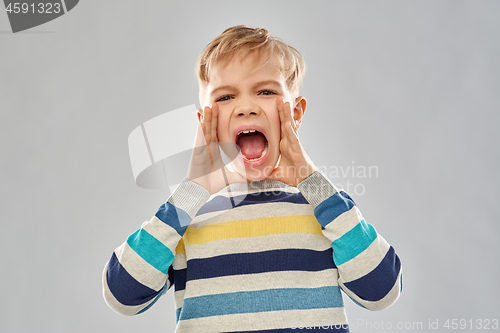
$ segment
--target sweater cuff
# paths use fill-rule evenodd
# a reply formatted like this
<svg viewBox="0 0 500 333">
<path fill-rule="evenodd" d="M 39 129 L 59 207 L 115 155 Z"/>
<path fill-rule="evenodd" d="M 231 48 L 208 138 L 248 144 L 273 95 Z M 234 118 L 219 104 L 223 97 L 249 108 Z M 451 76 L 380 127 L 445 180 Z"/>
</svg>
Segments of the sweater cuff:
<svg viewBox="0 0 500 333">
<path fill-rule="evenodd" d="M 200 208 L 206 203 L 210 196 L 209 192 L 203 187 L 188 179 L 189 178 L 184 178 L 169 198 L 167 202 L 184 211 L 193 219 Z"/>
<path fill-rule="evenodd" d="M 337 193 L 338 191 L 331 181 L 319 170 L 318 170 L 299 183 L 297 187 L 299 190 L 310 204 L 313 205 L 314 209 L 322 202 Z"/>
</svg>

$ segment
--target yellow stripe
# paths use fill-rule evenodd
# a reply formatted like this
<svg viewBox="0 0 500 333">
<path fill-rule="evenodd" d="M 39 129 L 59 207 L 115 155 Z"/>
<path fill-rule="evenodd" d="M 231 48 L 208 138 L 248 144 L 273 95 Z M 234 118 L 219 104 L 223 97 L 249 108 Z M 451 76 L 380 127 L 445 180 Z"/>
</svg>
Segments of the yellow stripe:
<svg viewBox="0 0 500 333">
<path fill-rule="evenodd" d="M 213 241 L 232 238 L 242 238 L 255 237 L 275 234 L 292 233 L 307 233 L 322 236 L 321 226 L 314 215 L 304 215 L 300 216 L 294 216 L 274 217 L 235 221 L 226 222 L 204 226 L 196 229 L 188 228 L 183 238 L 184 245 L 193 244 L 202 244 Z"/>
<path fill-rule="evenodd" d="M 176 253 L 181 253 L 185 254 L 185 248 L 183 239 L 185 238 L 181 238 L 175 250 Z"/>
</svg>

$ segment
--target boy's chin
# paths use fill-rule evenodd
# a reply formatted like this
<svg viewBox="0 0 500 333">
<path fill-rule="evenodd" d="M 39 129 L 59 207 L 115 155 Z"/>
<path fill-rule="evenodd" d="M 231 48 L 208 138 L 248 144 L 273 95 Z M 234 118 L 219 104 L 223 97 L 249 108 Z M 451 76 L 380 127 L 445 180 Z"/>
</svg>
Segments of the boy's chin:
<svg viewBox="0 0 500 333">
<path fill-rule="evenodd" d="M 239 165 L 239 167 L 235 169 L 234 165 L 228 166 L 229 171 L 235 171 L 248 181 L 254 181 L 263 180 L 267 179 L 272 172 L 274 168 L 270 166 L 254 167 Z"/>
<path fill-rule="evenodd" d="M 247 181 L 255 181 L 264 180 L 268 178 L 269 177 L 264 174 L 260 173 L 260 174 L 258 173 L 254 175 L 251 173 L 247 173 L 246 175 Z"/>
<path fill-rule="evenodd" d="M 244 177 L 249 181 L 256 181 L 268 179 L 270 175 L 271 175 L 275 168 L 271 166 L 251 167 L 246 166 L 245 171 L 242 175 Z"/>
</svg>

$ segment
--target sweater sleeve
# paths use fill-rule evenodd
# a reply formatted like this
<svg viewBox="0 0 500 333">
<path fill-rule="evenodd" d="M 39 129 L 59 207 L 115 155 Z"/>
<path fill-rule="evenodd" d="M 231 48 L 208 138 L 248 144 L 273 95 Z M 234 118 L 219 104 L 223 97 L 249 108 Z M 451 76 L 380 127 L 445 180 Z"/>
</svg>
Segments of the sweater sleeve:
<svg viewBox="0 0 500 333">
<path fill-rule="evenodd" d="M 186 178 L 179 185 L 166 202 L 162 204 L 151 220 L 144 222 L 139 230 L 130 235 L 122 245 L 115 249 L 110 259 L 105 266 L 102 279 L 104 299 L 109 306 L 119 313 L 126 315 L 133 315 L 141 313 L 148 309 L 174 284 L 171 266 L 174 260 L 176 247 L 194 216 L 210 196 L 206 189 Z"/>
<path fill-rule="evenodd" d="M 332 243 L 333 259 L 339 273 L 339 285 L 350 298 L 354 300 L 357 304 L 370 310 L 381 310 L 393 304 L 398 298 L 402 290 L 402 269 L 400 261 L 393 247 L 389 245 L 383 237 L 377 233 L 374 227 L 366 222 L 352 199 L 343 191 L 337 190 L 321 171 L 317 171 L 301 182 L 297 187 L 306 199 L 314 208 L 314 213 L 318 221 L 322 225 L 323 233 Z"/>
</svg>

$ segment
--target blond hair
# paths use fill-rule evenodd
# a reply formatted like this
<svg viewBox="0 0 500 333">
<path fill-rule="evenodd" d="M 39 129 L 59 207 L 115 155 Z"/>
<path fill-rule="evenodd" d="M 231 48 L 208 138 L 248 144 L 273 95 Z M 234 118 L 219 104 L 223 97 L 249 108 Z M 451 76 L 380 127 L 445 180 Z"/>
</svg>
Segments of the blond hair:
<svg viewBox="0 0 500 333">
<path fill-rule="evenodd" d="M 279 39 L 270 35 L 268 30 L 261 28 L 254 28 L 244 25 L 239 25 L 227 29 L 210 43 L 207 46 L 199 56 L 196 65 L 196 72 L 200 87 L 200 102 L 202 99 L 202 92 L 210 82 L 210 76 L 214 66 L 218 63 L 228 63 L 236 53 L 243 52 L 246 58 L 246 52 L 257 52 L 258 57 L 253 57 L 254 62 L 253 66 L 253 70 L 258 69 L 259 64 L 265 65 L 273 55 L 277 55 L 281 65 L 280 70 L 284 77 L 286 85 L 295 98 L 298 94 L 299 88 L 305 72 L 305 62 L 301 54 L 294 48 L 288 45 Z"/>
</svg>

